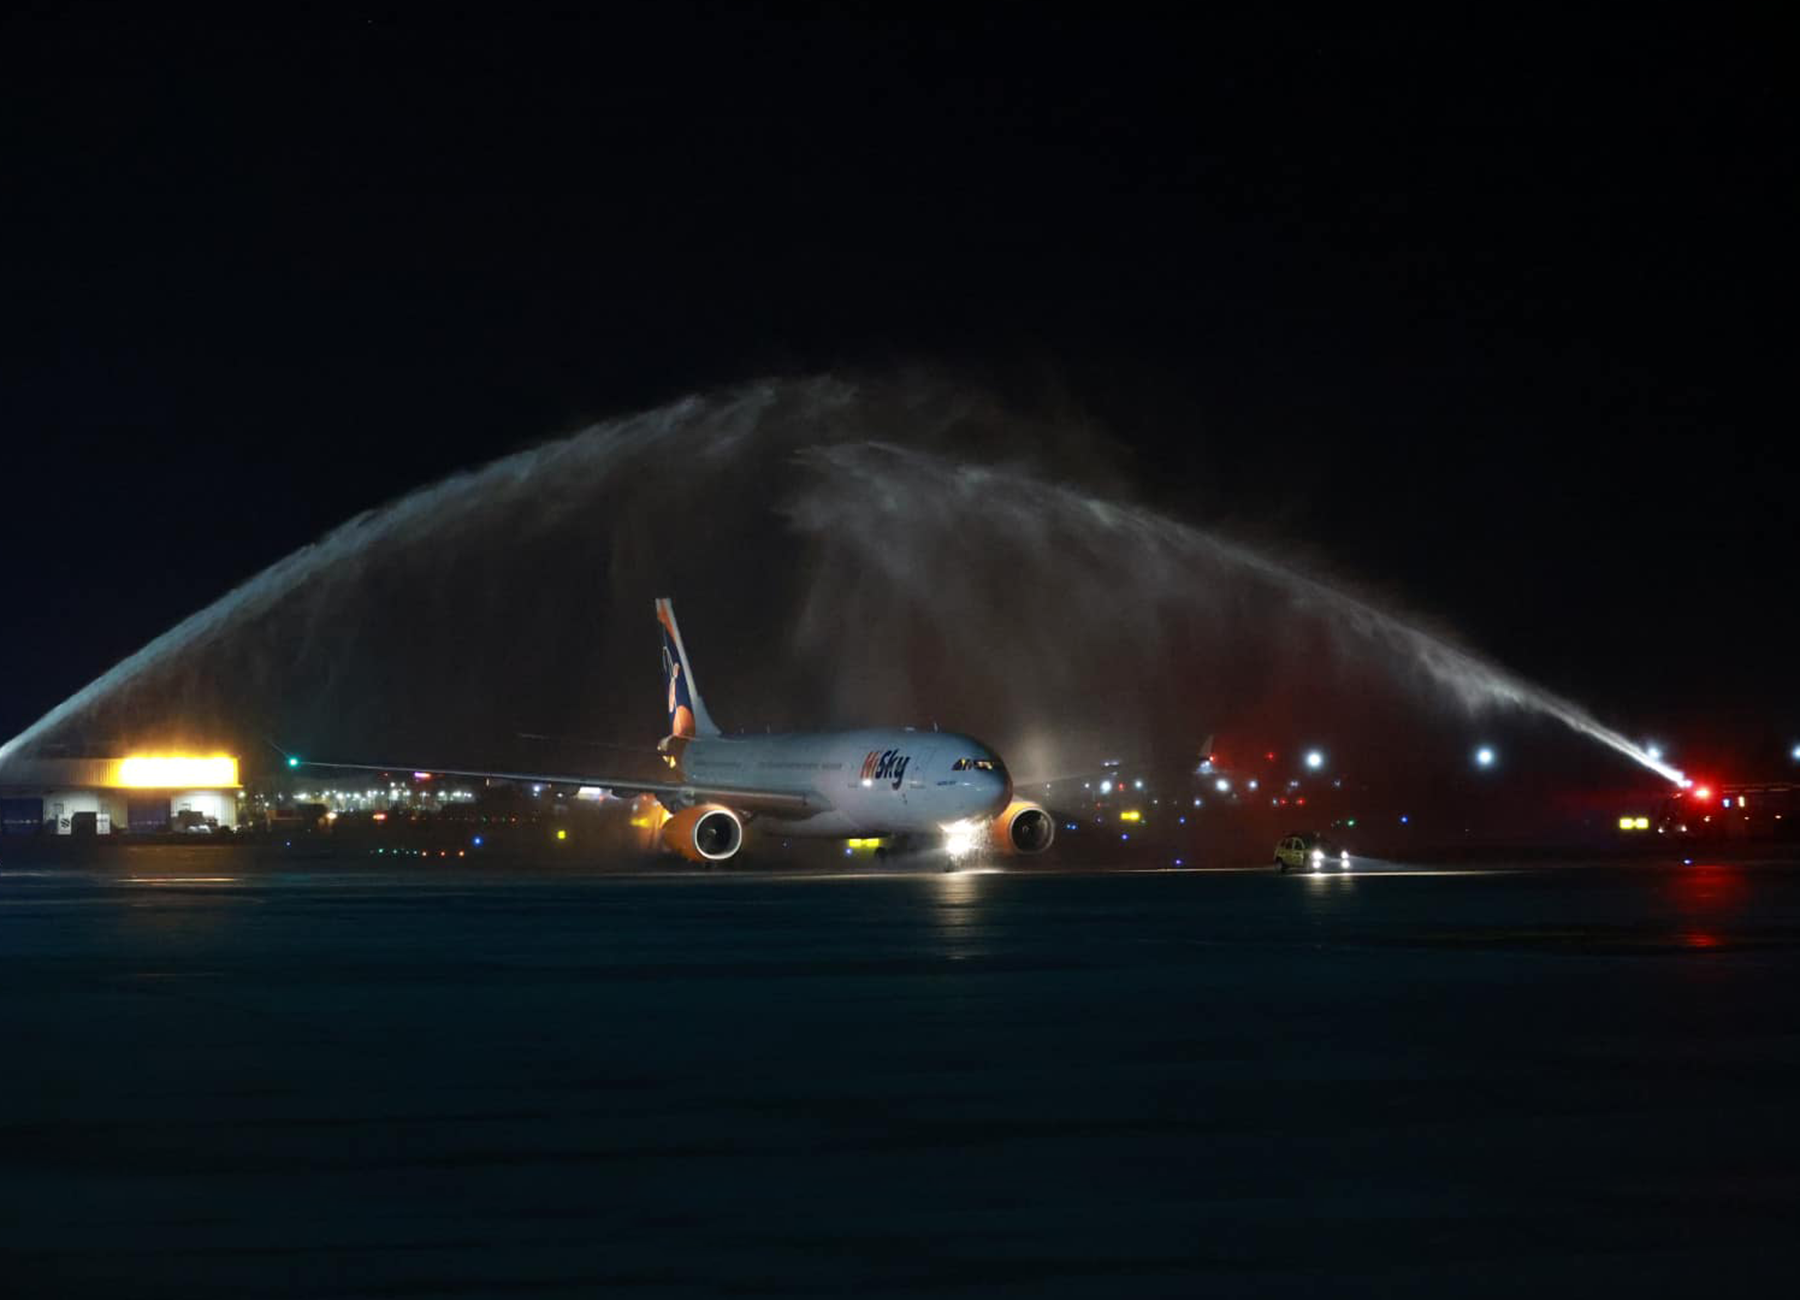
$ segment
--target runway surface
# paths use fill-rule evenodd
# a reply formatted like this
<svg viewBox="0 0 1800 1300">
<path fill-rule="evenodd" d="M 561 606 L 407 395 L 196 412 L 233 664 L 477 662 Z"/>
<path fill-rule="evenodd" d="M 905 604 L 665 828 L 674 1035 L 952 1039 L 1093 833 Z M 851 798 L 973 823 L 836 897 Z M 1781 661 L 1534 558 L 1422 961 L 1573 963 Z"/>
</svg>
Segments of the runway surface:
<svg viewBox="0 0 1800 1300">
<path fill-rule="evenodd" d="M 1228 873 L 614 876 L 259 858 L 247 849 L 118 854 L 85 869 L 0 854 L 0 1289 L 9 1295 L 222 1296 L 821 1295 L 1041 1296 L 1607 1293 L 1682 1294 L 1784 1289 L 1800 1259 L 1792 1221 L 1800 1196 L 1800 869 L 1746 864 L 1356 872 L 1349 879 Z"/>
</svg>

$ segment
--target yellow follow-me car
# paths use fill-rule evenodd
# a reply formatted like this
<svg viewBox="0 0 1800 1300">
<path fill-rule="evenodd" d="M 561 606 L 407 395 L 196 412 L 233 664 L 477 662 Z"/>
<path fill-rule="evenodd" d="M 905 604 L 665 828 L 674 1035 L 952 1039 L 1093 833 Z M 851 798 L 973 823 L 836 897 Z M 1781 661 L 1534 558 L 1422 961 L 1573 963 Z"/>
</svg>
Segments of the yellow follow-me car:
<svg viewBox="0 0 1800 1300">
<path fill-rule="evenodd" d="M 1351 869 L 1351 857 L 1349 851 L 1329 844 L 1317 835 L 1297 835 L 1286 836 L 1276 844 L 1274 855 L 1274 863 L 1283 873 L 1290 869 L 1319 871 L 1334 866 L 1346 871 Z"/>
</svg>

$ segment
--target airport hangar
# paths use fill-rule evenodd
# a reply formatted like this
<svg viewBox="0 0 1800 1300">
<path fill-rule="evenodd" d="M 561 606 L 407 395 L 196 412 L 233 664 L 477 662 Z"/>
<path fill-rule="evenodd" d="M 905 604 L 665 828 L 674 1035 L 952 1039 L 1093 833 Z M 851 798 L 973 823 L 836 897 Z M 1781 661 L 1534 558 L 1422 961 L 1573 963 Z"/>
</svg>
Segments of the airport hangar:
<svg viewBox="0 0 1800 1300">
<path fill-rule="evenodd" d="M 78 836 L 236 829 L 241 790 L 236 757 L 215 754 L 210 756 L 136 755 L 119 758 L 19 758 L 0 762 L 0 836 L 41 835 Z"/>
</svg>

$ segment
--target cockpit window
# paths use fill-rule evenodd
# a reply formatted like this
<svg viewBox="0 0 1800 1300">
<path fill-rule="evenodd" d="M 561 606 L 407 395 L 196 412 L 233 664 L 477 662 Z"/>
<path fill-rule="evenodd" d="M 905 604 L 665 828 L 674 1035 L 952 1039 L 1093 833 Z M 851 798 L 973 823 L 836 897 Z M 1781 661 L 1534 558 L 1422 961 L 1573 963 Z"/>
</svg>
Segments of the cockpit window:
<svg viewBox="0 0 1800 1300">
<path fill-rule="evenodd" d="M 996 759 L 986 758 L 960 758 L 952 765 L 952 770 L 957 772 L 975 770 L 997 772 L 1002 770 L 1000 763 Z"/>
</svg>

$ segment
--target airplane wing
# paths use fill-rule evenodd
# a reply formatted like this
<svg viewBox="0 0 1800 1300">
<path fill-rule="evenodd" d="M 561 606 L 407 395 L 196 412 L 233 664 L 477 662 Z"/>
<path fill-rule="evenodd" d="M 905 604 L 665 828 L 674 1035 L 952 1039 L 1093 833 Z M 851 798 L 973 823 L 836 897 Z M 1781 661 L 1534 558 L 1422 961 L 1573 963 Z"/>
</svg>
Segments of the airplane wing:
<svg viewBox="0 0 1800 1300">
<path fill-rule="evenodd" d="M 425 764 L 338 763 L 319 760 L 302 760 L 270 737 L 264 737 L 290 768 L 306 767 L 381 772 L 428 772 L 450 776 L 545 784 L 601 787 L 619 793 L 657 795 L 677 807 L 714 802 L 742 812 L 802 817 L 831 810 L 830 802 L 815 792 L 762 787 L 707 786 L 681 781 L 648 780 L 592 773 L 502 771 L 446 768 Z M 664 641 L 662 659 L 670 735 L 657 752 L 666 757 L 670 751 L 665 746 L 684 745 L 695 737 L 720 735 L 699 694 L 668 598 L 661 598 L 654 605 Z M 602 742 L 579 742 L 596 748 L 631 749 Z M 518 733 L 529 739 L 556 739 L 533 733 Z"/>
<path fill-rule="evenodd" d="M 745 812 L 764 812 L 793 816 L 827 811 L 831 806 L 815 794 L 757 788 L 703 785 L 679 781 L 665 782 L 591 774 L 537 773 L 460 769 L 401 764 L 344 763 L 307 759 L 290 766 L 383 772 L 429 772 L 434 776 L 452 776 L 555 785 L 591 786 L 609 789 L 615 793 L 669 796 L 683 803 L 719 803 Z"/>
</svg>

